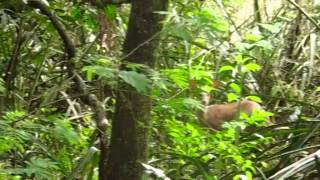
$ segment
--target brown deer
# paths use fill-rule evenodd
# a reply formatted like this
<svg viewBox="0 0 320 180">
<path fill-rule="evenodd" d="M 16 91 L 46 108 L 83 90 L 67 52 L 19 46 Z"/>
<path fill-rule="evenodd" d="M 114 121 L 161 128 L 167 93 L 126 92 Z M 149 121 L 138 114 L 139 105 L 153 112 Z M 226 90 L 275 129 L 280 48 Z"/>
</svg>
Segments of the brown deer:
<svg viewBox="0 0 320 180">
<path fill-rule="evenodd" d="M 201 93 L 202 98 L 202 102 L 204 106 L 204 110 L 201 113 L 199 119 L 207 126 L 214 129 L 219 130 L 224 122 L 227 122 L 236 119 L 239 112 L 243 112 L 249 115 L 251 115 L 254 109 L 261 110 L 262 110 L 262 107 L 257 103 L 253 101 L 247 100 L 243 100 L 238 102 L 223 104 L 217 104 L 209 105 L 210 97 L 211 96 L 207 93 Z"/>
</svg>

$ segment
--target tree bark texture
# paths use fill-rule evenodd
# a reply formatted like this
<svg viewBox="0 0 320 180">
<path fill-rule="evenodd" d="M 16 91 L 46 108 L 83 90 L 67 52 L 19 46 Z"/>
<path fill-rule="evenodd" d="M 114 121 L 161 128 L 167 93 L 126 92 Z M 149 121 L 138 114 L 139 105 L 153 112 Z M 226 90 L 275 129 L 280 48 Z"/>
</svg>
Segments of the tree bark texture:
<svg viewBox="0 0 320 180">
<path fill-rule="evenodd" d="M 114 117 L 112 124 L 112 130 L 109 157 L 107 165 L 107 174 L 101 179 L 116 180 L 142 180 L 143 170 L 141 163 L 146 161 L 148 156 L 148 144 L 150 124 L 151 99 L 147 96 L 139 93 L 128 85 L 122 82 L 119 82 L 119 90 L 116 99 L 116 107 Z M 167 10 L 168 0 L 133 0 L 127 34 L 123 45 L 124 61 L 126 62 L 142 64 L 153 68 L 156 60 L 155 55 L 155 51 L 158 45 L 158 36 L 161 29 L 161 22 L 164 16 L 156 12 Z M 121 68 L 125 69 L 125 65 Z"/>
</svg>

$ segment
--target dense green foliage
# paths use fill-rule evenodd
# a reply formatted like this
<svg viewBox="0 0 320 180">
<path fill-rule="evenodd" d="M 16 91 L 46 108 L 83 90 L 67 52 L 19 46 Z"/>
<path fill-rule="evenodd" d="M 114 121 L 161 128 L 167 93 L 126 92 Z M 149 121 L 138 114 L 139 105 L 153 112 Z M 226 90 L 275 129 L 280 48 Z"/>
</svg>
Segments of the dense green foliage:
<svg viewBox="0 0 320 180">
<path fill-rule="evenodd" d="M 142 94 L 146 94 L 150 89 L 153 102 L 152 115 L 152 137 L 150 143 L 150 161 L 142 163 L 150 177 L 165 179 L 251 179 L 255 177 L 266 178 L 313 152 L 320 147 L 318 142 L 320 101 L 319 56 L 316 48 L 318 28 L 308 18 L 295 8 L 287 3 L 277 10 L 272 17 L 261 22 L 253 19 L 249 23 L 237 16 L 243 1 L 209 1 L 171 0 L 169 12 L 154 12 L 166 15 L 163 30 L 153 38 L 159 38 L 160 44 L 156 55 L 158 60 L 154 70 L 140 64 L 122 63 L 121 46 L 124 40 L 128 24 L 130 5 L 107 5 L 102 7 L 80 1 L 68 1 L 56 0 L 50 2 L 50 8 L 56 13 L 75 43 L 77 51 L 75 62 L 76 69 L 86 81 L 90 93 L 96 94 L 103 103 L 110 122 L 114 111 L 115 92 L 122 89 L 117 86 L 119 81 L 125 82 Z M 98 179 L 97 170 L 100 154 L 97 141 L 97 131 L 92 115 L 92 110 L 79 99 L 83 95 L 72 89 L 73 83 L 67 75 L 63 43 L 56 31 L 46 17 L 21 2 L 11 1 L 0 1 L 0 70 L 3 74 L 0 83 L 0 179 Z M 206 127 L 199 122 L 197 115 L 204 108 L 198 95 L 202 92 L 209 92 L 213 97 L 212 103 L 232 102 L 245 98 L 261 103 L 269 112 L 258 112 L 249 117 L 242 113 L 235 121 L 225 123 L 222 131 L 215 131 Z M 288 174 L 284 177 L 311 177 L 316 171 L 314 166 L 305 166 L 301 163 L 300 175 Z M 310 5 L 310 11 L 317 19 L 319 15 L 316 5 Z M 271 117 L 274 124 L 268 127 L 265 117 Z M 15 75 L 13 83 L 6 79 L 11 73 Z M 234 41 L 234 34 L 239 34 L 241 40 Z M 10 70 L 10 63 L 14 63 L 15 71 Z M 240 27 L 234 19 L 245 23 Z M 111 126 L 106 132 L 110 136 Z M 120 65 L 127 68 L 120 70 Z"/>
</svg>

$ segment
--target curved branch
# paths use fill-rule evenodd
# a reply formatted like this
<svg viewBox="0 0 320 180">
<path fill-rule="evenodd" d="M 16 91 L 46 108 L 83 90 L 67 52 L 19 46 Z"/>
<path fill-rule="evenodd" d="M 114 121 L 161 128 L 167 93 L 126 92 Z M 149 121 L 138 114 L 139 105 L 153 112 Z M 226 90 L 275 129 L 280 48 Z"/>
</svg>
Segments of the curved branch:
<svg viewBox="0 0 320 180">
<path fill-rule="evenodd" d="M 14 85 L 14 80 L 16 75 L 17 69 L 17 67 L 19 63 L 19 56 L 22 43 L 26 40 L 25 39 L 21 27 L 17 27 L 17 34 L 15 44 L 13 48 L 11 57 L 7 67 L 6 70 L 4 77 L 4 81 L 7 89 L 10 90 L 12 90 Z"/>
<path fill-rule="evenodd" d="M 38 9 L 40 10 L 42 14 L 46 15 L 51 21 L 53 25 L 59 34 L 63 41 L 69 59 L 73 58 L 75 55 L 76 50 L 74 45 L 64 29 L 62 24 L 58 21 L 57 17 L 51 12 L 47 5 L 42 2 L 38 0 L 28 0 L 27 2 L 29 6 L 34 7 L 32 8 Z"/>
<path fill-rule="evenodd" d="M 67 59 L 66 63 L 67 67 L 68 75 L 75 83 L 75 89 L 80 92 L 84 96 L 80 96 L 81 100 L 89 106 L 90 106 L 94 113 L 94 117 L 98 131 L 100 143 L 100 150 L 101 152 L 99 166 L 99 175 L 106 169 L 107 155 L 107 137 L 105 133 L 108 123 L 106 118 L 106 114 L 105 109 L 102 103 L 98 100 L 97 96 L 88 92 L 85 82 L 82 78 L 77 72 L 74 65 L 73 57 L 75 56 L 76 50 L 74 45 L 63 26 L 58 20 L 54 13 L 50 11 L 49 7 L 41 1 L 37 0 L 28 0 L 27 2 L 29 6 L 40 10 L 40 12 L 48 17 L 59 34 L 64 43 L 65 51 L 67 55 Z"/>
<path fill-rule="evenodd" d="M 98 7 L 103 7 L 107 5 L 108 4 L 120 5 L 123 4 L 127 3 L 131 3 L 131 0 L 86 0 L 93 5 L 94 5 Z"/>
<path fill-rule="evenodd" d="M 40 10 L 40 12 L 48 17 L 57 31 L 63 41 L 65 49 L 65 51 L 67 55 L 67 68 L 69 77 L 73 80 L 76 86 L 76 89 L 82 94 L 85 96 L 81 96 L 81 100 L 82 100 L 91 107 L 94 112 L 94 114 L 97 126 L 101 131 L 105 130 L 107 125 L 106 122 L 106 114 L 104 110 L 104 108 L 102 104 L 94 94 L 89 94 L 85 83 L 81 76 L 78 74 L 74 66 L 74 61 L 73 63 L 72 59 L 75 55 L 76 50 L 74 45 L 63 26 L 59 21 L 55 15 L 49 8 L 48 6 L 39 0 L 28 0 L 28 5 L 32 7 Z"/>
</svg>

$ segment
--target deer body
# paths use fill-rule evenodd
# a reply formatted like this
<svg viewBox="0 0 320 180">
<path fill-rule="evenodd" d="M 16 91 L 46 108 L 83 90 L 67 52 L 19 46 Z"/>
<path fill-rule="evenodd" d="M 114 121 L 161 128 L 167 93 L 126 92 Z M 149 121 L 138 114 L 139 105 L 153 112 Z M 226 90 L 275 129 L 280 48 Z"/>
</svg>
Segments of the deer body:
<svg viewBox="0 0 320 180">
<path fill-rule="evenodd" d="M 202 95 L 202 100 L 205 106 L 204 110 L 201 115 L 200 120 L 207 126 L 216 129 L 220 129 L 222 124 L 229 121 L 236 119 L 239 112 L 243 112 L 249 115 L 251 115 L 254 109 L 260 109 L 261 111 L 262 107 L 259 104 L 253 101 L 248 100 L 244 100 L 237 102 L 225 104 L 219 104 L 209 105 L 209 101 L 210 97 L 208 94 L 204 93 Z"/>
</svg>

